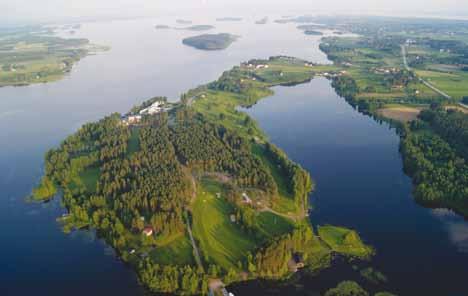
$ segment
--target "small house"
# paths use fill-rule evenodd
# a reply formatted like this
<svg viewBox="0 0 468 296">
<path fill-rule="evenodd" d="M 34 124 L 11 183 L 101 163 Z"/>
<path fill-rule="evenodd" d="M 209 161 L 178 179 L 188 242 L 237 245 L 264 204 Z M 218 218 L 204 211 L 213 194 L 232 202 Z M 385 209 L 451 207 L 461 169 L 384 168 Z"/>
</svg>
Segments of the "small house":
<svg viewBox="0 0 468 296">
<path fill-rule="evenodd" d="M 145 227 L 142 232 L 143 234 L 144 235 L 148 237 L 152 235 L 153 235 L 153 229 L 150 227 Z"/>
<path fill-rule="evenodd" d="M 244 192 L 243 194 L 242 192 L 242 197 L 244 202 L 250 204 L 252 203 L 252 201 L 248 195 Z"/>
</svg>

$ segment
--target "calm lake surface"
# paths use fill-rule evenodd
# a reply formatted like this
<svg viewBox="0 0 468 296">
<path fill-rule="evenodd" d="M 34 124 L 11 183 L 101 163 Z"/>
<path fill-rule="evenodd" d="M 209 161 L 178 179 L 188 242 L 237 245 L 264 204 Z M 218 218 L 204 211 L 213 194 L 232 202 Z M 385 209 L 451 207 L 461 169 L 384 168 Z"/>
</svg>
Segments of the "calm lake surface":
<svg viewBox="0 0 468 296">
<path fill-rule="evenodd" d="M 216 79 L 224 71 L 248 59 L 283 54 L 304 58 L 317 62 L 327 62 L 325 55 L 318 50 L 319 37 L 304 35 L 291 24 L 253 25 L 254 20 L 247 19 L 242 22 L 217 23 L 212 19 L 197 20 L 196 24 L 214 24 L 217 28 L 211 32 L 227 32 L 240 35 L 240 39 L 225 51 L 205 52 L 181 45 L 182 38 L 198 34 L 197 32 L 153 29 L 156 24 L 174 25 L 175 19 L 147 19 L 85 23 L 75 36 L 89 38 L 91 42 L 112 47 L 110 51 L 85 58 L 76 65 L 70 75 L 58 82 L 33 86 L 0 88 L 0 222 L 0 295 L 144 295 L 133 272 L 115 258 L 113 251 L 95 237 L 92 232 L 80 231 L 65 236 L 54 219 L 63 213 L 59 201 L 42 204 L 28 204 L 25 199 L 42 174 L 44 153 L 80 127 L 85 122 L 96 120 L 112 112 L 123 112 L 150 97 L 164 95 L 175 101 L 187 89 Z M 468 274 L 468 223 L 447 211 L 423 209 L 412 201 L 410 180 L 404 175 L 398 149 L 398 136 L 386 124 L 382 125 L 352 109 L 344 100 L 336 95 L 327 80 L 315 79 L 311 83 L 293 87 L 275 87 L 275 95 L 262 101 L 247 111 L 257 120 L 274 142 L 310 172 L 317 183 L 317 189 L 312 198 L 315 209 L 310 217 L 314 223 L 343 225 L 357 229 L 365 240 L 378 249 L 373 264 L 390 278 L 389 289 L 404 295 L 468 295 L 464 280 Z M 356 275 L 343 268 L 326 272 L 318 278 L 302 278 L 300 295 Z M 257 283 L 232 288 L 241 295 L 270 293 Z"/>
</svg>

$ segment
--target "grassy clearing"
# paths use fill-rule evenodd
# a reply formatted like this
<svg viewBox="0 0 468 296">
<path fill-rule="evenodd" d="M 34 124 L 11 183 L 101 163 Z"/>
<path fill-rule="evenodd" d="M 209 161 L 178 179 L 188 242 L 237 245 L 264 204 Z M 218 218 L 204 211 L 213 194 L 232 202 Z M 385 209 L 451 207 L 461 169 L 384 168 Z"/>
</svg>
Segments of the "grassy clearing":
<svg viewBox="0 0 468 296">
<path fill-rule="evenodd" d="M 210 119 L 224 126 L 230 130 L 236 131 L 242 136 L 247 138 L 252 137 L 264 138 L 266 137 L 253 119 L 247 120 L 248 115 L 235 109 L 240 105 L 242 105 L 243 100 L 240 96 L 229 92 L 213 91 L 209 91 L 204 95 L 207 97 L 197 99 L 193 106 L 195 110 L 202 113 Z M 268 90 L 258 91 L 253 95 L 258 96 L 268 96 L 272 92 Z"/>
<path fill-rule="evenodd" d="M 252 144 L 252 152 L 259 157 L 269 170 L 275 181 L 278 187 L 278 191 L 281 196 L 287 198 L 293 198 L 293 197 L 288 184 L 289 180 L 285 178 L 287 172 L 282 171 L 278 166 L 278 165 L 274 163 L 274 160 L 269 157 L 262 145 L 256 144 Z"/>
<path fill-rule="evenodd" d="M 127 152 L 130 157 L 133 153 L 134 153 L 140 150 L 139 143 L 139 133 L 137 128 L 131 130 L 131 135 L 128 144 L 128 148 Z"/>
<path fill-rule="evenodd" d="M 279 195 L 277 199 L 272 205 L 272 207 L 275 211 L 286 214 L 297 213 L 299 209 L 297 207 L 294 201 L 292 193 L 289 184 L 289 180 L 285 177 L 287 173 L 281 170 L 268 155 L 262 146 L 257 144 L 252 144 L 252 152 L 260 158 L 269 170 L 275 181 L 278 187 L 278 191 Z"/>
<path fill-rule="evenodd" d="M 270 212 L 263 212 L 258 214 L 257 219 L 257 226 L 259 230 L 264 236 L 268 238 L 272 238 L 280 236 L 293 230 L 294 226 L 291 221 L 283 217 L 277 215 Z"/>
<path fill-rule="evenodd" d="M 99 179 L 100 173 L 100 169 L 97 167 L 91 167 L 86 169 L 79 174 L 81 182 L 89 193 L 95 193 L 96 191 L 96 187 Z"/>
<path fill-rule="evenodd" d="M 169 265 L 173 264 L 182 265 L 194 265 L 195 261 L 193 257 L 192 246 L 189 239 L 186 235 L 181 234 L 161 245 L 152 250 L 149 254 L 152 260 L 160 264 Z"/>
<path fill-rule="evenodd" d="M 248 252 L 252 252 L 257 245 L 256 241 L 236 224 L 230 221 L 230 215 L 234 213 L 234 207 L 224 199 L 215 197 L 217 192 L 223 192 L 222 188 L 220 184 L 210 180 L 204 179 L 200 184 L 198 195 L 192 207 L 193 219 L 193 231 L 195 239 L 199 242 L 199 246 L 205 261 L 211 263 L 218 265 L 227 270 L 231 268 L 237 269 L 237 262 L 243 260 Z"/>
<path fill-rule="evenodd" d="M 356 231 L 348 229 L 342 227 L 332 226 L 318 226 L 318 233 L 323 242 L 324 242 L 334 251 L 342 254 L 359 257 L 368 257 L 373 253 L 373 249 L 363 243 L 360 238 Z"/>
</svg>

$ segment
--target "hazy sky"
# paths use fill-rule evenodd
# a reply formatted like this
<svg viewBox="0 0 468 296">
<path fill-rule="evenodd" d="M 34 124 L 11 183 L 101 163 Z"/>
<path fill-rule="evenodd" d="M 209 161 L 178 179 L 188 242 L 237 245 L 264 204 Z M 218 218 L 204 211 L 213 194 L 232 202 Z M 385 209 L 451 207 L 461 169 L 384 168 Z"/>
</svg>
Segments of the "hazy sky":
<svg viewBox="0 0 468 296">
<path fill-rule="evenodd" d="M 463 16 L 468 16 L 468 0 L 0 0 L 0 21 L 6 22 L 29 21 L 48 21 L 63 20 L 67 18 L 83 18 L 108 16 L 117 17 L 173 15 L 188 16 L 192 14 L 203 15 L 237 15 L 290 14 L 311 14 L 322 13 L 351 14 L 414 15 Z"/>
</svg>

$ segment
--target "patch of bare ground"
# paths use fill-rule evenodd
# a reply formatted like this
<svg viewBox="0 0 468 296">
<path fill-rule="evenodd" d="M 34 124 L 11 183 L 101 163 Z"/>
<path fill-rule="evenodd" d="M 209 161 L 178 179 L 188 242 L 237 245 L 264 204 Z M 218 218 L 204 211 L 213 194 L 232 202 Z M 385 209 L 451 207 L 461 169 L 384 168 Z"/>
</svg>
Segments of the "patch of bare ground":
<svg viewBox="0 0 468 296">
<path fill-rule="evenodd" d="M 402 122 L 407 122 L 415 120 L 419 114 L 424 108 L 420 107 L 415 107 L 399 106 L 397 107 L 389 107 L 380 109 L 377 111 L 379 115 L 391 119 Z"/>
</svg>

